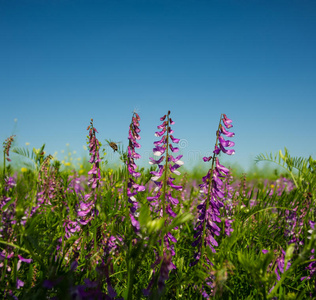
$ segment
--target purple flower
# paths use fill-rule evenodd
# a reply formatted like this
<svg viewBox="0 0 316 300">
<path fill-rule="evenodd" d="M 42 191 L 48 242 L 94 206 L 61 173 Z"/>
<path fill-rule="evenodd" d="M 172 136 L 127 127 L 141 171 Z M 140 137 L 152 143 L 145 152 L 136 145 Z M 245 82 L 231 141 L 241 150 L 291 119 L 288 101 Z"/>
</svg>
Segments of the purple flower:
<svg viewBox="0 0 316 300">
<path fill-rule="evenodd" d="M 159 218 L 160 217 L 166 218 L 166 225 L 171 223 L 172 219 L 176 217 L 177 215 L 174 209 L 179 203 L 179 199 L 174 196 L 173 192 L 182 190 L 182 186 L 174 183 L 175 178 L 172 177 L 173 174 L 180 175 L 178 170 L 183 163 L 180 159 L 182 158 L 182 154 L 174 158 L 173 154 L 179 151 L 179 147 L 174 147 L 172 143 L 176 144 L 181 140 L 174 137 L 171 127 L 174 123 L 170 117 L 170 110 L 168 114 L 159 119 L 164 122 L 156 128 L 161 129 L 154 134 L 161 139 L 155 142 L 154 143 L 153 154 L 157 156 L 161 156 L 158 160 L 150 158 L 149 164 L 158 166 L 157 170 L 149 172 L 154 176 L 151 179 L 155 185 L 154 194 L 146 198 Z M 161 249 L 160 253 L 164 255 L 160 270 L 157 274 L 159 274 L 158 285 L 160 291 L 163 288 L 165 280 L 169 277 L 169 271 L 175 267 L 171 261 L 174 254 L 175 256 L 174 245 L 177 241 L 170 231 L 163 236 L 161 236 L 160 245 Z M 155 268 L 161 262 L 161 258 L 157 258 L 153 266 Z M 152 280 L 145 292 L 148 295 L 153 282 Z M 156 270 L 154 268 L 153 272 L 155 274 Z"/>
<path fill-rule="evenodd" d="M 172 257 L 171 253 L 167 254 L 164 251 L 163 257 L 158 256 L 155 250 L 156 258 L 156 259 L 152 266 L 153 270 L 153 276 L 146 289 L 143 290 L 143 294 L 146 296 L 152 296 L 156 294 L 156 293 L 161 294 L 165 287 L 165 283 L 167 279 L 168 281 L 170 271 L 177 268 L 176 267 L 172 262 Z M 155 290 L 153 285 L 155 281 L 156 278 L 158 286 L 158 291 Z M 161 264 L 160 270 L 156 273 L 155 267 L 156 267 L 160 264 Z"/>
<path fill-rule="evenodd" d="M 65 236 L 68 240 L 74 233 L 79 232 L 80 232 L 81 228 L 77 221 L 71 221 L 69 217 L 69 215 L 66 220 L 65 220 L 63 224 L 65 231 Z"/>
<path fill-rule="evenodd" d="M 93 125 L 93 119 L 91 119 L 90 124 L 87 129 L 89 132 L 89 149 L 90 159 L 89 161 L 92 165 L 92 167 L 88 174 L 90 177 L 88 181 L 88 185 L 92 191 L 84 196 L 83 200 L 79 201 L 79 205 L 77 207 L 77 215 L 79 218 L 78 222 L 82 225 L 87 225 L 95 216 L 98 212 L 95 207 L 95 203 L 97 199 L 97 190 L 100 184 L 101 178 L 99 162 L 101 161 L 99 154 L 100 144 L 95 134 L 99 132 L 95 129 Z M 92 197 L 93 195 L 93 199 L 91 201 L 87 201 Z M 74 227 L 78 229 L 79 224 Z"/>
<path fill-rule="evenodd" d="M 228 118 L 227 118 L 226 114 L 223 114 L 223 116 L 222 120 L 227 129 L 231 128 L 232 127 L 234 126 L 230 123 L 232 123 L 232 120 Z"/>
<path fill-rule="evenodd" d="M 220 135 L 218 139 L 219 139 L 220 144 L 224 147 L 231 147 L 235 145 L 235 143 L 231 141 L 227 140 L 226 140 Z"/>
<path fill-rule="evenodd" d="M 19 289 L 24 286 L 24 282 L 17 278 L 16 286 L 18 290 Z"/>
<path fill-rule="evenodd" d="M 203 161 L 206 162 L 210 161 L 212 158 L 212 156 L 208 156 L 210 157 L 203 157 Z"/>
<path fill-rule="evenodd" d="M 20 255 L 18 255 L 19 260 L 23 262 L 30 263 L 32 262 L 32 259 L 26 259 L 24 258 Z"/>
<path fill-rule="evenodd" d="M 135 111 L 133 114 L 131 123 L 129 128 L 129 132 L 128 136 L 129 142 L 126 165 L 130 176 L 128 180 L 128 186 L 127 191 L 128 201 L 131 205 L 130 206 L 130 212 L 129 216 L 130 216 L 131 223 L 136 233 L 140 231 L 140 225 L 137 219 L 137 215 L 138 203 L 135 197 L 138 193 L 145 190 L 145 187 L 135 182 L 136 178 L 140 177 L 140 173 L 136 171 L 138 166 L 135 163 L 135 159 L 140 159 L 140 154 L 136 153 L 135 148 L 140 148 L 140 145 L 135 140 L 140 140 L 139 131 L 140 133 L 139 125 L 140 117 Z"/>
<path fill-rule="evenodd" d="M 13 143 L 15 135 L 13 135 L 8 138 L 7 138 L 3 144 L 4 150 L 4 156 L 6 160 L 10 162 L 12 160 L 9 157 L 9 151 L 11 147 L 12 142 Z"/>
<path fill-rule="evenodd" d="M 12 177 L 8 177 L 6 178 L 5 179 L 5 190 L 8 191 L 16 186 L 16 178 Z"/>
<path fill-rule="evenodd" d="M 180 175 L 178 168 L 184 163 L 180 160 L 182 157 L 182 155 L 175 157 L 170 153 L 175 153 L 179 151 L 178 147 L 173 147 L 172 142 L 177 143 L 181 140 L 176 138 L 170 133 L 174 132 L 171 129 L 170 125 L 174 123 L 170 117 L 170 110 L 167 115 L 166 115 L 159 119 L 164 122 L 160 125 L 158 127 L 161 131 L 156 132 L 156 136 L 162 137 L 156 142 L 154 142 L 155 147 L 153 149 L 154 155 L 162 157 L 156 160 L 151 157 L 149 164 L 158 164 L 158 171 L 150 171 L 153 176 L 151 179 L 156 185 L 156 195 L 147 197 L 151 204 L 156 206 L 157 202 L 151 202 L 154 200 L 162 201 L 162 205 L 158 209 L 162 214 L 163 216 L 168 215 L 171 217 L 175 217 L 175 213 L 172 210 L 170 204 L 173 205 L 179 204 L 177 200 L 171 196 L 171 189 L 178 190 L 182 190 L 182 186 L 173 184 L 175 183 L 172 182 L 176 179 L 170 176 L 164 182 L 164 175 L 167 171 L 165 168 L 166 163 L 171 173 L 176 175 Z M 166 194 L 161 194 L 160 191 L 164 184 L 167 188 Z M 166 208 L 169 203 L 169 209 Z M 162 195 L 162 199 L 158 198 Z M 162 154 L 166 154 L 163 157 Z"/>
<path fill-rule="evenodd" d="M 172 262 L 172 256 L 164 253 L 164 255 L 160 270 L 159 275 L 158 283 L 158 287 L 159 291 L 161 291 L 163 290 L 165 286 L 165 282 L 169 277 L 169 272 L 174 269 L 176 269 L 175 265 Z"/>
<path fill-rule="evenodd" d="M 285 252 L 283 249 L 282 252 L 281 256 L 279 256 L 276 260 L 277 266 L 275 270 L 276 276 L 277 274 L 277 278 L 278 282 L 280 280 L 280 276 L 278 272 L 278 271 L 283 274 L 285 270 L 284 271 L 285 257 Z M 286 270 L 288 270 L 291 265 L 290 261 L 287 262 Z"/>
<path fill-rule="evenodd" d="M 227 131 L 223 125 L 220 125 L 220 133 L 226 135 L 228 137 L 233 137 L 235 134 L 232 132 Z"/>
<path fill-rule="evenodd" d="M 316 272 L 316 261 L 313 261 L 315 258 L 315 248 L 311 249 L 311 254 L 312 254 L 309 258 L 311 261 L 305 268 L 305 269 L 308 273 L 308 275 L 301 278 L 301 280 L 305 280 L 303 279 L 309 280 L 313 278 L 315 278 Z M 309 223 L 311 229 L 307 231 L 312 235 L 314 233 L 315 227 L 315 222 L 314 222 L 310 220 Z M 308 239 L 311 239 L 311 236 L 309 236 Z"/>
<path fill-rule="evenodd" d="M 95 190 L 99 185 L 101 179 L 99 163 L 101 160 L 99 156 L 99 151 L 100 145 L 98 140 L 96 137 L 96 133 L 99 133 L 98 132 L 93 126 L 93 120 L 92 118 L 90 124 L 87 129 L 88 131 L 89 129 L 89 152 L 90 156 L 91 156 L 89 161 L 92 165 L 92 169 L 88 172 L 88 174 L 93 176 L 89 179 L 88 184 L 89 185 L 91 186 L 92 190 Z"/>
<path fill-rule="evenodd" d="M 203 161 L 206 162 L 211 161 L 212 165 L 206 176 L 203 177 L 200 186 L 202 197 L 201 203 L 197 207 L 199 214 L 195 228 L 194 241 L 191 246 L 198 248 L 190 265 L 193 266 L 198 263 L 201 258 L 204 259 L 204 249 L 207 245 L 213 253 L 218 244 L 214 237 L 220 235 L 220 229 L 216 223 L 220 223 L 222 221 L 220 217 L 222 216 L 225 221 L 225 232 L 228 236 L 234 230 L 231 228 L 232 220 L 222 214 L 220 209 L 225 208 L 225 215 L 229 214 L 230 206 L 230 200 L 227 196 L 231 198 L 231 189 L 227 178 L 230 172 L 227 168 L 221 165 L 217 156 L 221 151 L 230 155 L 234 153 L 233 149 L 228 150 L 224 147 L 231 147 L 235 145 L 233 141 L 225 140 L 221 135 L 223 133 L 227 136 L 233 136 L 234 134 L 228 132 L 222 124 L 223 123 L 227 129 L 232 127 L 232 120 L 228 119 L 224 113 L 221 117 L 217 133 L 217 137 L 213 156 L 207 157 L 203 157 Z M 224 204 L 225 201 L 226 207 Z"/>
</svg>

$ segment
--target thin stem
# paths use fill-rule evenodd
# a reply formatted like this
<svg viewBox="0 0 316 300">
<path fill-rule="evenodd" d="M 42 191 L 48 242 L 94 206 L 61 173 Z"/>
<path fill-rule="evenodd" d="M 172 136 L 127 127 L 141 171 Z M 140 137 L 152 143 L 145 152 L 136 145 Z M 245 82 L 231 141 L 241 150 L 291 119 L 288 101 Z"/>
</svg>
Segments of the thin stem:
<svg viewBox="0 0 316 300">
<path fill-rule="evenodd" d="M 169 153 L 168 155 L 169 141 L 169 137 L 170 121 L 169 117 L 170 113 L 170 111 L 168 111 L 167 120 L 167 125 L 166 148 L 166 154 L 164 170 L 164 181 L 163 188 L 162 203 L 163 213 L 163 217 L 164 219 L 166 214 L 165 210 L 166 210 L 165 206 L 166 190 L 167 186 L 168 168 L 168 159 Z M 161 254 L 163 257 L 164 241 L 163 237 L 161 237 L 161 238 Z"/>
<path fill-rule="evenodd" d="M 169 141 L 169 131 L 170 127 L 169 122 L 169 115 L 170 111 L 169 110 L 167 117 L 168 118 L 167 121 L 168 122 L 167 127 L 166 145 L 166 153 L 165 164 L 164 169 L 165 167 L 164 174 L 164 178 L 163 195 L 162 201 L 163 211 L 163 217 L 165 217 L 165 198 L 166 192 L 168 167 L 168 159 L 169 153 L 168 155 Z"/>
<path fill-rule="evenodd" d="M 132 241 L 132 237 L 130 241 L 129 240 L 129 245 L 128 252 L 126 256 L 127 276 L 127 294 L 126 299 L 129 300 L 133 299 L 133 295 L 135 276 L 136 271 L 138 267 L 137 260 L 133 263 L 134 257 L 132 254 L 133 246 Z M 128 185 L 133 176 L 130 173 L 128 167 L 133 161 L 133 160 L 130 156 L 129 158 L 128 150 L 126 151 L 126 155 L 125 172 L 126 176 L 125 185 L 127 201 L 126 210 L 126 220 L 129 220 L 129 215 L 130 209 L 132 206 L 132 204 L 128 205 Z M 128 236 L 133 237 L 134 229 L 133 231 L 133 226 L 129 226 L 129 231 Z M 134 114 L 133 114 L 131 123 L 129 128 L 131 133 L 135 134 L 134 133 L 132 123 L 133 125 L 133 120 Z M 129 140 L 129 150 L 132 151 L 133 145 L 131 140 Z"/>
<path fill-rule="evenodd" d="M 127 295 L 126 299 L 128 300 L 132 299 L 133 291 L 134 274 L 131 273 L 133 273 L 132 270 L 134 268 L 131 268 L 131 258 L 130 254 L 132 251 L 131 247 L 132 241 L 130 241 L 129 245 L 129 249 L 127 257 L 127 262 L 126 260 L 127 266 L 127 273 L 128 277 L 127 284 Z"/>
<path fill-rule="evenodd" d="M 28 254 L 30 254 L 30 251 L 26 249 L 12 243 L 4 241 L 5 240 L 0 240 L 0 244 L 2 244 L 13 247 L 22 251 Z"/>
</svg>

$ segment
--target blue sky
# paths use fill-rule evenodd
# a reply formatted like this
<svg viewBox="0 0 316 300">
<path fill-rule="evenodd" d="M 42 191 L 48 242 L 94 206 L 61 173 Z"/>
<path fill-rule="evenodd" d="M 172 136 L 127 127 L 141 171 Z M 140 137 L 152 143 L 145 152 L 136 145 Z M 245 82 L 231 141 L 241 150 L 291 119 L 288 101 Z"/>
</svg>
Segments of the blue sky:
<svg viewBox="0 0 316 300">
<path fill-rule="evenodd" d="M 170 110 L 174 125 L 175 137 L 183 139 L 183 159 L 189 167 L 200 163 L 199 158 L 213 151 L 216 130 L 221 112 L 233 120 L 234 139 L 236 154 L 225 161 L 237 163 L 247 169 L 256 155 L 262 152 L 275 152 L 286 146 L 293 156 L 316 156 L 315 114 L 316 108 L 316 2 L 305 0 L 294 1 L 222 0 L 195 1 L 191 0 L 120 0 L 97 1 L 93 0 L 62 0 L 48 1 L 0 0 L 0 104 L 0 137 L 2 141 L 12 134 L 17 134 L 17 146 L 40 147 L 44 142 L 48 153 L 58 152 L 58 158 L 63 159 L 61 151 L 69 149 L 83 156 L 88 126 L 92 117 L 99 133 L 98 137 L 102 143 L 107 138 L 127 144 L 127 133 L 133 110 L 137 110 L 141 118 L 141 139 L 143 162 L 147 161 L 152 149 L 156 127 L 160 123 L 159 118 Z M 111 153 L 110 162 L 115 158 Z"/>
</svg>

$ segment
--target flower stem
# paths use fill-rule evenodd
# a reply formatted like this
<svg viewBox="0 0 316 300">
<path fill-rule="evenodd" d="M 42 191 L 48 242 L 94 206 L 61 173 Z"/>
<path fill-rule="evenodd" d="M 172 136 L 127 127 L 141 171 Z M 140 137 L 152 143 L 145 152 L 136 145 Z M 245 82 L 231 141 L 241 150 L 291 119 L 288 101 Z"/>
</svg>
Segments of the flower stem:
<svg viewBox="0 0 316 300">
<path fill-rule="evenodd" d="M 167 184 L 168 168 L 168 159 L 169 153 L 168 155 L 169 141 L 169 131 L 170 127 L 169 122 L 169 116 L 170 112 L 169 110 L 167 117 L 168 118 L 167 121 L 168 123 L 167 128 L 166 145 L 166 153 L 164 174 L 164 178 L 163 195 L 162 201 L 163 211 L 163 217 L 165 217 L 165 202 L 166 188 Z"/>
<path fill-rule="evenodd" d="M 166 148 L 166 154 L 164 170 L 164 180 L 163 189 L 162 202 L 163 214 L 163 218 L 165 218 L 166 212 L 165 202 L 166 194 L 167 183 L 168 173 L 168 159 L 169 153 L 168 155 L 169 141 L 169 137 L 170 123 L 169 114 L 170 116 L 170 111 L 168 111 L 167 118 L 167 125 Z M 164 244 L 164 240 L 162 236 L 161 238 L 161 254 L 163 257 Z"/>
</svg>

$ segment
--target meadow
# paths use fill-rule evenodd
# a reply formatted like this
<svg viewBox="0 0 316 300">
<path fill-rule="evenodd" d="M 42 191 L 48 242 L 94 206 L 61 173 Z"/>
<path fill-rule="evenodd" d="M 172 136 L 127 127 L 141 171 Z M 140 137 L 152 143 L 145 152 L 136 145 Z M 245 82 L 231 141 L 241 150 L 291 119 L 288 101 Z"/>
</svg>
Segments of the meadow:
<svg viewBox="0 0 316 300">
<path fill-rule="evenodd" d="M 137 151 L 141 146 L 141 117 L 134 111 L 127 133 L 129 143 L 126 150 L 111 141 L 102 146 L 98 138 L 98 132 L 91 120 L 87 130 L 88 161 L 83 162 L 80 168 L 73 168 L 71 163 L 59 161 L 45 151 L 45 145 L 40 149 L 30 150 L 13 146 L 14 135 L 3 142 L 3 162 L 1 170 L 0 227 L 0 299 L 218 299 L 316 299 L 316 261 L 314 254 L 316 235 L 315 229 L 316 161 L 312 158 L 292 157 L 286 148 L 278 153 L 259 154 L 255 160 L 267 162 L 278 167 L 277 171 L 267 174 L 241 174 L 221 163 L 225 155 L 234 155 L 233 147 L 238 141 L 238 134 L 232 132 L 233 122 L 225 114 L 221 114 L 218 129 L 214 128 L 214 143 L 212 156 L 202 158 L 208 170 L 203 174 L 199 171 L 185 169 L 185 157 L 179 155 L 178 140 L 172 129 L 173 122 L 170 111 L 158 120 L 156 136 L 149 169 L 137 167 L 137 161 L 140 157 Z M 109 169 L 104 151 L 105 146 L 120 157 L 121 168 Z M 15 168 L 12 154 L 23 159 L 23 168 Z"/>
</svg>

